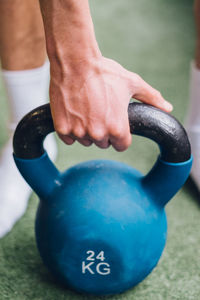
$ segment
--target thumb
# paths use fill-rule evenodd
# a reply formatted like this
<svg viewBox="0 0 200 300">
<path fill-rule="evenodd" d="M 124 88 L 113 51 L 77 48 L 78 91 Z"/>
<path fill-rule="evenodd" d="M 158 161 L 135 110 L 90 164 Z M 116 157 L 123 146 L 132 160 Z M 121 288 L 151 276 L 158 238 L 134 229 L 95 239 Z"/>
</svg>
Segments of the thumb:
<svg viewBox="0 0 200 300">
<path fill-rule="evenodd" d="M 165 100 L 159 91 L 155 89 L 142 79 L 139 75 L 132 73 L 132 98 L 134 98 L 144 103 L 150 104 L 167 112 L 171 112 L 173 109 L 173 108 L 172 104 Z"/>
</svg>

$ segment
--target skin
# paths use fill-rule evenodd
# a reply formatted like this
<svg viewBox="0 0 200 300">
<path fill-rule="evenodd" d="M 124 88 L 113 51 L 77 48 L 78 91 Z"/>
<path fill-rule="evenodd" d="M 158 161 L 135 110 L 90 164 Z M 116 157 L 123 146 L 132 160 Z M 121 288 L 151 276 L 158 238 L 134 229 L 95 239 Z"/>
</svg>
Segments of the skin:
<svg viewBox="0 0 200 300">
<path fill-rule="evenodd" d="M 87 0 L 40 0 L 41 9 L 43 17 L 47 47 L 47 51 L 51 65 L 51 74 L 50 91 L 51 107 L 55 128 L 61 139 L 67 144 L 71 144 L 76 140 L 87 147 L 93 143 L 102 148 L 107 148 L 111 143 L 116 150 L 121 151 L 126 150 L 131 143 L 131 137 L 128 120 L 127 108 L 131 97 L 156 106 L 167 111 L 171 111 L 172 107 L 168 102 L 166 102 L 159 92 L 146 83 L 140 76 L 125 69 L 118 63 L 110 59 L 103 57 L 99 49 L 95 36 L 93 25 Z"/>
<path fill-rule="evenodd" d="M 39 67 L 45 62 L 46 56 L 46 49 L 44 31 L 42 19 L 39 5 L 38 1 L 32 0 L 0 0 L 0 55 L 2 68 L 8 70 L 24 70 Z"/>
<path fill-rule="evenodd" d="M 196 40 L 195 57 L 195 61 L 197 68 L 199 68 L 200 70 L 200 0 L 195 0 L 194 5 L 194 13 L 196 28 L 196 32 L 197 36 Z"/>
<path fill-rule="evenodd" d="M 159 91 L 150 86 L 138 75 L 125 69 L 118 63 L 102 56 L 96 40 L 91 16 L 87 0 L 40 0 L 40 4 L 45 32 L 45 38 L 37 0 L 0 0 L 0 55 L 3 68 L 9 70 L 19 70 L 35 68 L 42 65 L 46 58 L 44 39 L 46 39 L 46 46 L 51 68 L 50 97 L 51 110 L 56 131 L 60 137 L 65 143 L 70 145 L 76 140 L 87 147 L 93 143 L 102 148 L 107 148 L 110 144 L 118 151 L 126 150 L 131 143 L 131 137 L 128 120 L 127 108 L 131 97 L 150 104 L 169 112 L 172 110 L 172 106 L 163 98 Z"/>
</svg>

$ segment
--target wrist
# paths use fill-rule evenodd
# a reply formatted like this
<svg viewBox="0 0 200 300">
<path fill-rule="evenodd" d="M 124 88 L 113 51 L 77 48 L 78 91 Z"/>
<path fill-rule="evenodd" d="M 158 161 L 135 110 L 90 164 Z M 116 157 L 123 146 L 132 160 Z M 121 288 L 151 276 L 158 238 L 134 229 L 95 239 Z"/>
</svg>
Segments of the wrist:
<svg viewBox="0 0 200 300">
<path fill-rule="evenodd" d="M 72 57 L 68 60 L 64 62 L 63 60 L 58 60 L 54 58 L 51 58 L 50 61 L 51 69 L 50 67 L 51 73 L 51 78 L 53 79 L 54 77 L 61 82 L 68 81 L 70 78 L 70 82 L 74 81 L 74 80 L 78 82 L 84 80 L 89 77 L 94 76 L 102 71 L 101 70 L 101 65 L 102 55 L 98 55 L 100 56 L 87 56 L 80 58 L 79 56 L 78 58 L 74 56 Z"/>
<path fill-rule="evenodd" d="M 48 47 L 47 45 L 47 51 L 49 59 L 51 64 L 55 66 L 57 65 L 64 70 L 67 71 L 66 69 L 76 69 L 79 65 L 83 65 L 84 63 L 89 64 L 100 59 L 102 55 L 98 46 L 97 42 L 93 38 L 93 40 L 89 37 L 88 39 L 79 40 L 79 41 L 75 40 L 71 41 L 71 40 L 66 39 L 64 44 L 62 41 L 56 40 L 52 48 L 52 43 L 50 42 Z"/>
</svg>

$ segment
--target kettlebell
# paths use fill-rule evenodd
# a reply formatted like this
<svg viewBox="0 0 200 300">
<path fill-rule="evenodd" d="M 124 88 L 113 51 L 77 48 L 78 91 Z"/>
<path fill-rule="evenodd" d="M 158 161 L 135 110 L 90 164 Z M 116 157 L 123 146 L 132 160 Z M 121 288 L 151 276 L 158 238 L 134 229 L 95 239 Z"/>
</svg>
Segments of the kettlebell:
<svg viewBox="0 0 200 300">
<path fill-rule="evenodd" d="M 14 150 L 14 159 L 19 170 L 24 178 L 40 198 L 35 225 L 36 238 L 38 249 L 44 263 L 60 283 L 81 293 L 97 295 L 106 295 L 120 293 L 134 286 L 143 280 L 153 269 L 157 264 L 165 246 L 167 233 L 167 221 L 164 208 L 168 201 L 172 198 L 185 182 L 191 169 L 192 161 L 190 146 L 186 132 L 180 123 L 172 116 L 154 107 L 139 103 L 130 103 L 128 109 L 130 133 L 149 138 L 157 143 L 160 149 L 160 154 L 154 166 L 146 175 L 142 175 L 139 171 L 124 163 L 110 160 L 92 160 L 80 163 L 61 173 L 51 161 L 43 147 L 44 139 L 54 128 L 49 104 L 38 107 L 29 113 L 21 120 L 16 129 L 13 142 Z"/>
</svg>

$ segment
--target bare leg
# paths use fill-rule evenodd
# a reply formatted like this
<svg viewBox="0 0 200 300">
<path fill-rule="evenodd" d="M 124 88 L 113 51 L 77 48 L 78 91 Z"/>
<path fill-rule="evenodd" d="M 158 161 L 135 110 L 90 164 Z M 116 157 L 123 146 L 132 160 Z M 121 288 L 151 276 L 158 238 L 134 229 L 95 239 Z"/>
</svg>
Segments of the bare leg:
<svg viewBox="0 0 200 300">
<path fill-rule="evenodd" d="M 48 99 L 49 75 L 49 63 L 45 62 L 46 58 L 46 50 L 43 26 L 39 5 L 37 0 L 0 0 L 0 56 L 2 64 L 2 77 L 4 81 L 11 114 L 10 125 L 10 138 L 4 147 L 1 151 L 0 164 L 0 188 L 1 192 L 0 199 L 0 237 L 4 236 L 12 227 L 25 211 L 31 190 L 19 173 L 14 163 L 12 156 L 12 132 L 18 122 L 25 114 L 35 107 L 45 103 Z M 55 140 L 50 135 L 44 143 L 51 158 L 55 158 L 56 150 Z"/>
<path fill-rule="evenodd" d="M 3 69 L 10 70 L 19 70 L 30 69 L 35 68 L 41 66 L 44 62 L 46 58 L 46 50 L 44 33 L 42 20 L 38 1 L 34 0 L 0 0 L 0 56 Z"/>
<path fill-rule="evenodd" d="M 191 67 L 190 90 L 190 99 L 186 125 L 187 130 L 191 144 L 193 157 L 194 158 L 191 172 L 191 176 L 200 192 L 200 133 L 200 0 L 194 0 L 194 13 L 196 28 L 196 40 L 195 53 L 194 62 L 192 62 Z"/>
<path fill-rule="evenodd" d="M 196 41 L 195 58 L 195 63 L 197 68 L 200 69 L 200 0 L 195 0 L 194 7 L 194 13 L 196 26 L 196 30 L 197 36 Z"/>
</svg>

